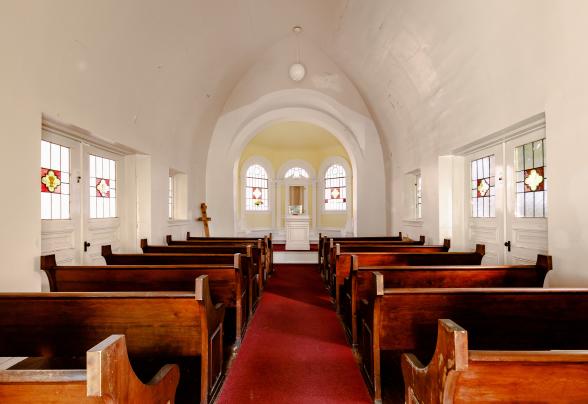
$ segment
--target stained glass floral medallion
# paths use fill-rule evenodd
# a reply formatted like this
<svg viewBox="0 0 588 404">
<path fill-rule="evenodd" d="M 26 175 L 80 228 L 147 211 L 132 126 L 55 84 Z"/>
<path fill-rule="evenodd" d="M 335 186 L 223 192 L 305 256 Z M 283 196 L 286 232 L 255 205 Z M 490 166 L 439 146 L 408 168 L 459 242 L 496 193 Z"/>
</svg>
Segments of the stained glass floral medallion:
<svg viewBox="0 0 588 404">
<path fill-rule="evenodd" d="M 541 168 L 525 170 L 525 181 L 524 179 L 525 187 L 526 192 L 544 191 L 544 167 L 539 167 Z"/>
<path fill-rule="evenodd" d="M 478 182 L 477 191 L 478 197 L 483 197 L 487 196 L 490 189 L 490 187 L 487 180 L 485 179 L 479 179 Z"/>
<path fill-rule="evenodd" d="M 96 178 L 96 186 L 97 196 L 107 198 L 111 197 L 110 196 L 110 179 Z"/>
<path fill-rule="evenodd" d="M 44 168 L 41 168 L 41 192 L 57 193 L 61 193 L 61 172 L 57 170 L 53 170 Z"/>
</svg>

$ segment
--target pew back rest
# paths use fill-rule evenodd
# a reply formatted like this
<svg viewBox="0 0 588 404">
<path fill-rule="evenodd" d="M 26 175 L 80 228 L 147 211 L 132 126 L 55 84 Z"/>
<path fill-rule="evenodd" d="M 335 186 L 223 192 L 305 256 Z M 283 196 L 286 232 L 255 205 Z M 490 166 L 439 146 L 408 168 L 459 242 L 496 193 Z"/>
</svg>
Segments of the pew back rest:
<svg viewBox="0 0 588 404">
<path fill-rule="evenodd" d="M 434 350 L 438 318 L 450 318 L 468 330 L 470 349 L 534 350 L 561 349 L 588 349 L 588 289 L 524 289 L 480 288 L 478 289 L 385 289 L 380 302 L 381 313 L 379 331 L 379 341 L 381 350 L 392 350 L 400 352 L 418 352 L 430 355 Z"/>
<path fill-rule="evenodd" d="M 214 302 L 223 304 L 228 307 L 235 307 L 236 303 L 237 290 L 245 287 L 243 279 L 239 269 L 231 266 L 177 266 L 173 267 L 163 266 L 124 266 L 115 265 L 111 266 L 58 266 L 47 268 L 41 268 L 47 273 L 51 292 L 92 292 L 159 291 L 184 291 L 189 293 L 193 288 L 194 280 L 202 275 L 207 275 L 209 280 L 211 297 Z"/>
<path fill-rule="evenodd" d="M 177 265 L 200 264 L 232 264 L 234 261 L 234 254 L 171 254 L 113 254 L 110 244 L 102 247 L 102 255 L 108 265 Z"/>
<path fill-rule="evenodd" d="M 370 297 L 371 281 L 373 272 L 378 272 L 382 274 L 385 288 L 466 288 L 533 287 L 542 287 L 547 273 L 552 267 L 542 265 L 543 258 L 539 256 L 537 265 L 472 266 L 368 266 L 356 267 L 356 256 L 352 256 L 352 271 L 351 276 L 355 277 L 357 298 L 362 299 Z"/>
<path fill-rule="evenodd" d="M 87 349 L 113 334 L 125 334 L 129 355 L 136 357 L 165 357 L 200 356 L 202 347 L 201 329 L 208 326 L 200 321 L 200 307 L 193 294 L 177 292 L 137 292 L 131 293 L 32 293 L 0 294 L 0 356 L 83 356 Z"/>
</svg>

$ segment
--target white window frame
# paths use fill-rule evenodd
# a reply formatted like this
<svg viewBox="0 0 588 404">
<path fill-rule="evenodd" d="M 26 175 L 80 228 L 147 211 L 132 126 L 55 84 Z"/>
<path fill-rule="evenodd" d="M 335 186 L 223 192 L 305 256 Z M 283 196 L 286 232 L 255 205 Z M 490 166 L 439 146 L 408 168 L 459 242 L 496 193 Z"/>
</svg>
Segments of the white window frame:
<svg viewBox="0 0 588 404">
<path fill-rule="evenodd" d="M 320 203 L 320 213 L 327 215 L 334 215 L 347 214 L 351 212 L 351 207 L 353 202 L 352 197 L 352 173 L 350 165 L 344 158 L 337 156 L 333 156 L 324 160 L 321 164 L 319 172 L 320 176 L 318 180 L 318 186 L 317 199 Z M 341 165 L 344 169 L 346 174 L 345 178 L 346 196 L 346 208 L 343 210 L 327 210 L 324 202 L 325 184 L 326 171 L 334 164 Z"/>
<path fill-rule="evenodd" d="M 168 175 L 168 216 L 169 216 L 169 180 L 171 177 L 172 183 L 172 205 L 173 203 L 172 212 L 172 217 L 167 217 L 169 222 L 182 222 L 187 220 L 188 216 L 187 211 L 188 207 L 187 186 L 187 175 L 181 171 L 171 168 L 170 167 Z"/>
<path fill-rule="evenodd" d="M 243 214 L 250 215 L 263 215 L 272 214 L 274 205 L 274 171 L 272 165 L 266 158 L 259 156 L 253 156 L 245 161 L 241 166 L 241 176 L 240 174 L 241 184 L 240 189 L 241 193 L 240 197 Z M 247 210 L 246 193 L 247 184 L 246 180 L 247 176 L 247 170 L 253 165 L 259 165 L 265 169 L 267 175 L 268 187 L 268 194 L 267 209 L 263 210 Z"/>
<path fill-rule="evenodd" d="M 406 217 L 405 222 L 423 222 L 423 199 L 422 176 L 421 169 L 416 169 L 405 174 L 404 186 L 405 192 L 405 207 Z M 420 196 L 418 191 L 419 178 L 421 183 Z M 420 213 L 418 208 L 419 202 L 419 195 L 420 197 Z"/>
</svg>

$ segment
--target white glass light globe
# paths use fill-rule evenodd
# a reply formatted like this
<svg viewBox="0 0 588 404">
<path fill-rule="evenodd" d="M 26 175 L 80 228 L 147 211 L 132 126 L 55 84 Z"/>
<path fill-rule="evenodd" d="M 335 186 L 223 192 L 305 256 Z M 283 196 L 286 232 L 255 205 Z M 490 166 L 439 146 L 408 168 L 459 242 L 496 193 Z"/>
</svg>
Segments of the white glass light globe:
<svg viewBox="0 0 588 404">
<path fill-rule="evenodd" d="M 305 77 L 306 71 L 305 67 L 301 64 L 299 63 L 295 63 L 290 67 L 289 72 L 290 78 L 294 81 L 300 81 Z"/>
</svg>

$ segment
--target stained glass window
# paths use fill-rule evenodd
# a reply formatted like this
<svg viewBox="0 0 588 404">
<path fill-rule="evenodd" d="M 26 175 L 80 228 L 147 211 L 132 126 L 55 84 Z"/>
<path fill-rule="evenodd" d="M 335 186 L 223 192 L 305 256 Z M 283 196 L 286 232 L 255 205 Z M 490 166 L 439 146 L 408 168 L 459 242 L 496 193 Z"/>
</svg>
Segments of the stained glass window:
<svg viewBox="0 0 588 404">
<path fill-rule="evenodd" d="M 173 220 L 174 216 L 174 181 L 173 176 L 169 176 L 168 179 L 168 218 Z"/>
<path fill-rule="evenodd" d="M 246 211 L 266 211 L 269 209 L 268 196 L 268 175 L 265 169 L 261 165 L 255 164 L 249 167 L 246 172 L 246 185 L 245 189 Z"/>
<path fill-rule="evenodd" d="M 93 155 L 89 155 L 89 166 L 90 176 L 89 180 L 90 198 L 89 202 L 90 214 L 90 218 L 112 218 L 117 216 L 116 207 L 117 192 L 116 181 L 116 161 Z"/>
<path fill-rule="evenodd" d="M 515 212 L 517 217 L 547 217 L 547 188 L 545 158 L 545 139 L 531 142 L 515 148 L 515 165 L 516 187 L 516 210 Z"/>
<path fill-rule="evenodd" d="M 332 164 L 327 170 L 325 176 L 324 201 L 324 209 L 327 211 L 346 211 L 346 173 L 344 168 L 338 164 Z"/>
<path fill-rule="evenodd" d="M 475 218 L 489 218 L 496 217 L 495 207 L 496 201 L 495 174 L 495 156 L 491 155 L 471 161 L 471 215 Z"/>
<path fill-rule="evenodd" d="M 70 219 L 70 149 L 61 145 L 42 140 L 41 143 L 41 163 L 40 176 L 41 198 L 41 218 L 46 220 L 65 219 Z"/>
<path fill-rule="evenodd" d="M 299 178 L 309 178 L 309 176 L 306 170 L 302 168 L 298 167 L 293 167 L 288 170 L 285 175 L 285 178 L 292 178 L 296 179 Z"/>
<path fill-rule="evenodd" d="M 418 220 L 422 218 L 422 178 L 420 174 L 420 173 L 415 176 L 415 216 Z"/>
</svg>

